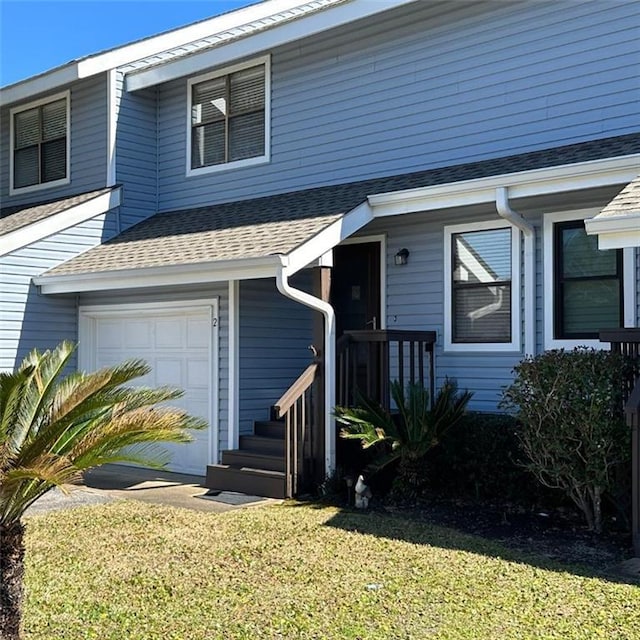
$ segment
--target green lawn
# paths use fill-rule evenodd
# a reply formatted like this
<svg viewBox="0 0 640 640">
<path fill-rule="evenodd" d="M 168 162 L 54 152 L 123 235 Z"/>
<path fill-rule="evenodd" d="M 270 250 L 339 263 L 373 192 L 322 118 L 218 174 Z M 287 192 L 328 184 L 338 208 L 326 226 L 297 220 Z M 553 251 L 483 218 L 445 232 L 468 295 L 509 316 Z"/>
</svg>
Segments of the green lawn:
<svg viewBox="0 0 640 640">
<path fill-rule="evenodd" d="M 25 640 L 92 639 L 106 640 L 293 639 L 502 639 L 640 638 L 640 588 L 589 576 L 586 570 L 566 568 L 446 529 L 377 514 L 363 514 L 296 504 L 245 510 L 219 515 L 127 502 L 53 513 L 28 519 L 25 630 Z"/>
</svg>

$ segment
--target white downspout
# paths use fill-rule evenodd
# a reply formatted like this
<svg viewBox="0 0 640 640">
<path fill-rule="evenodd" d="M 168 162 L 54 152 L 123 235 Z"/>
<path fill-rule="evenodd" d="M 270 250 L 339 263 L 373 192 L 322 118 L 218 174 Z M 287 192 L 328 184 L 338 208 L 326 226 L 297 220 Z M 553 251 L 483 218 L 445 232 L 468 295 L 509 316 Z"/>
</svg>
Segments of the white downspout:
<svg viewBox="0 0 640 640">
<path fill-rule="evenodd" d="M 325 472 L 328 476 L 332 472 L 335 465 L 335 431 L 332 417 L 335 404 L 335 315 L 333 307 L 328 303 L 305 292 L 291 287 L 288 280 L 289 276 L 285 262 L 286 258 L 282 257 L 282 265 L 278 267 L 276 275 L 276 282 L 278 290 L 285 296 L 323 314 L 324 318 L 324 373 L 325 377 L 324 384 L 324 399 L 325 461 Z"/>
<path fill-rule="evenodd" d="M 536 268 L 535 245 L 535 230 L 532 224 L 524 219 L 522 215 L 512 210 L 509 205 L 508 191 L 506 187 L 497 187 L 496 192 L 496 208 L 499 215 L 513 225 L 522 231 L 524 238 L 524 314 L 525 330 L 524 349 L 525 355 L 534 355 L 536 343 Z"/>
</svg>

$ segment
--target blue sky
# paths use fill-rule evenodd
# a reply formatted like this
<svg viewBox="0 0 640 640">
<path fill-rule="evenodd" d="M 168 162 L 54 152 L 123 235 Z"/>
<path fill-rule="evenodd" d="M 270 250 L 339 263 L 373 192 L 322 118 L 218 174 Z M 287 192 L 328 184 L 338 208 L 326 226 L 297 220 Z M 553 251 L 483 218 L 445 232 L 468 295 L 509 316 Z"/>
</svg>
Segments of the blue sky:
<svg viewBox="0 0 640 640">
<path fill-rule="evenodd" d="M 6 0 L 0 0 L 0 85 L 4 86 L 45 71 L 80 57 L 120 45 L 244 6 L 255 3 L 256 0 Z"/>
</svg>

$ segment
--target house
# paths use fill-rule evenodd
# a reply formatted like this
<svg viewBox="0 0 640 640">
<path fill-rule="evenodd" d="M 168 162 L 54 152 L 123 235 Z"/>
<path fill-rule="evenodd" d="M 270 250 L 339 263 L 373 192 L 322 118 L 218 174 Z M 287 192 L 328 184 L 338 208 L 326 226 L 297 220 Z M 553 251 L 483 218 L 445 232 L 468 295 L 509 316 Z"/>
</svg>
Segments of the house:
<svg viewBox="0 0 640 640">
<path fill-rule="evenodd" d="M 32 346 L 46 348 L 67 337 L 79 341 L 78 366 L 91 369 L 139 355 L 153 366 L 147 383 L 183 386 L 185 408 L 208 419 L 211 428 L 174 452 L 172 470 L 207 475 L 207 486 L 275 495 L 292 494 L 300 477 L 332 471 L 336 462 L 336 437 L 330 409 L 359 383 L 384 396 L 388 376 L 421 379 L 433 387 L 449 375 L 474 392 L 473 408 L 494 411 L 513 367 L 523 356 L 551 348 L 598 344 L 599 329 L 639 325 L 639 260 L 636 246 L 599 250 L 584 221 L 626 235 L 600 213 L 640 172 L 640 5 L 632 0 L 594 1 L 270 0 L 79 60 L 1 89 L 0 367 L 11 370 Z M 635 234 L 636 215 L 624 219 Z"/>
</svg>

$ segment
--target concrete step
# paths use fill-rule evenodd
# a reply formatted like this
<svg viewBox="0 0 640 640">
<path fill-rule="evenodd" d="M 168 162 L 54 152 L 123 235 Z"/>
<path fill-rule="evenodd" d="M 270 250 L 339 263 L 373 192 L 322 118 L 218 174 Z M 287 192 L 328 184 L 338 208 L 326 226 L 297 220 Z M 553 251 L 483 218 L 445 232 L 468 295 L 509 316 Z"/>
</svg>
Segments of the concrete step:
<svg viewBox="0 0 640 640">
<path fill-rule="evenodd" d="M 260 451 L 256 451 L 245 449 L 237 449 L 235 450 L 226 450 L 222 452 L 221 459 L 221 464 L 239 467 L 245 467 L 263 470 L 285 472 L 285 461 L 283 455 L 273 455 L 264 453 Z"/>
<path fill-rule="evenodd" d="M 286 497 L 286 478 L 283 472 L 247 467 L 240 467 L 223 464 L 207 465 L 206 479 L 203 485 L 210 489 L 220 491 L 231 491 L 253 495 L 282 499 Z"/>
</svg>

